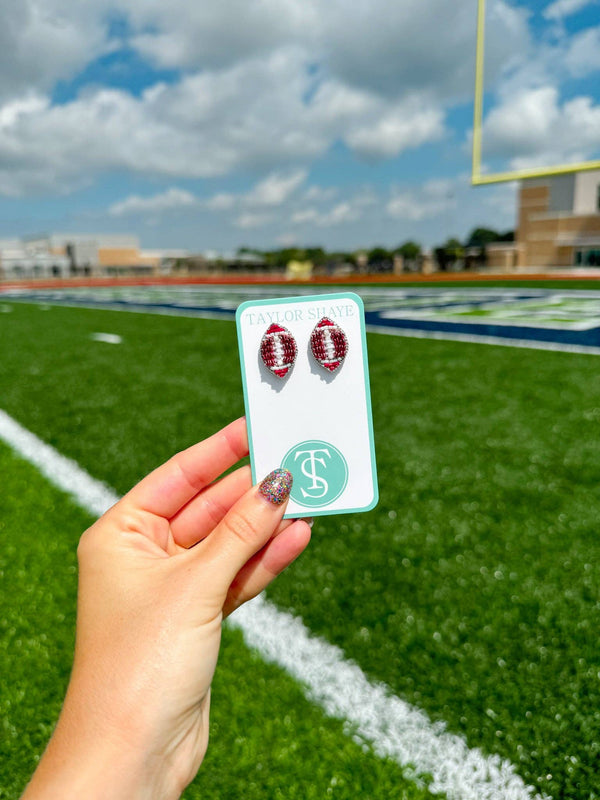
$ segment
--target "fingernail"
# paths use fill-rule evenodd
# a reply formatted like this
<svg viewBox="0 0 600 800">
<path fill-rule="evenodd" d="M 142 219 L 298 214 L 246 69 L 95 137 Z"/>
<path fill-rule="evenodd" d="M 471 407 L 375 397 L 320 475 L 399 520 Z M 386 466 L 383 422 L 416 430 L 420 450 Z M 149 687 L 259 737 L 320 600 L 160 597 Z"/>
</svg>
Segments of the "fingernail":
<svg viewBox="0 0 600 800">
<path fill-rule="evenodd" d="M 308 518 L 302 518 L 303 521 L 308 524 L 310 528 L 312 528 L 314 523 L 314 518 L 310 517 L 306 517 Z"/>
<path fill-rule="evenodd" d="M 259 485 L 259 491 L 261 495 L 271 503 L 275 505 L 282 505 L 288 498 L 291 491 L 293 480 L 292 473 L 285 469 L 276 469 L 268 475 L 265 478 Z"/>
</svg>

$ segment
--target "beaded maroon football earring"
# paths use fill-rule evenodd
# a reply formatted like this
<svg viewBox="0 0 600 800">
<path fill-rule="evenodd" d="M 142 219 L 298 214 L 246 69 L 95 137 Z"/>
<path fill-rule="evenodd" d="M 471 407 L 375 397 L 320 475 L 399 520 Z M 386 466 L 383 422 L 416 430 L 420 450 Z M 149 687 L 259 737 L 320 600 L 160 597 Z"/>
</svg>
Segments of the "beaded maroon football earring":
<svg viewBox="0 0 600 800">
<path fill-rule="evenodd" d="M 297 345 L 295 339 L 288 329 L 275 323 L 267 329 L 261 340 L 260 347 L 260 353 L 262 360 L 265 365 L 273 374 L 279 378 L 285 377 L 296 361 L 297 353 Z"/>
<path fill-rule="evenodd" d="M 317 324 L 311 333 L 310 344 L 312 353 L 316 361 L 325 369 L 333 373 L 341 366 L 348 352 L 348 341 L 345 333 L 338 325 L 327 317 L 323 317 Z"/>
</svg>

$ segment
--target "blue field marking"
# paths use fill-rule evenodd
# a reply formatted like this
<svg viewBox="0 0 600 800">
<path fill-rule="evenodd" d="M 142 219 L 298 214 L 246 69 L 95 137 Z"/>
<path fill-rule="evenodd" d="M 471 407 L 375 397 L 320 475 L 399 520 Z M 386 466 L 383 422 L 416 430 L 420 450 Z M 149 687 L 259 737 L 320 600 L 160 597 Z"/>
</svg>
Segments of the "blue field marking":
<svg viewBox="0 0 600 800">
<path fill-rule="evenodd" d="M 362 286 L 353 288 L 364 300 L 368 330 L 384 334 L 443 339 L 596 354 L 600 354 L 600 292 L 576 290 L 447 288 L 410 288 Z M 63 305 L 233 320 L 237 306 L 248 299 L 334 292 L 339 288 L 286 286 L 280 284 L 275 286 L 180 286 L 99 287 L 47 290 L 8 290 L 0 293 L 3 299 L 50 305 Z"/>
</svg>

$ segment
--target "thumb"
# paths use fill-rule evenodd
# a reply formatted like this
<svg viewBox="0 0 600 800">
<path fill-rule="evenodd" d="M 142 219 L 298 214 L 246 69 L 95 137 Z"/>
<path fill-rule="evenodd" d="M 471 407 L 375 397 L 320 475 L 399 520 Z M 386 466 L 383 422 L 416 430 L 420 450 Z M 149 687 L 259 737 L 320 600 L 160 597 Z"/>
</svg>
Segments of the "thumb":
<svg viewBox="0 0 600 800">
<path fill-rule="evenodd" d="M 254 487 L 239 499 L 208 537 L 193 550 L 198 552 L 198 556 L 208 568 L 204 587 L 225 598 L 232 582 L 242 568 L 273 536 L 282 519 L 292 487 L 293 479 L 290 471 L 283 469 L 275 469 L 259 485 Z"/>
</svg>

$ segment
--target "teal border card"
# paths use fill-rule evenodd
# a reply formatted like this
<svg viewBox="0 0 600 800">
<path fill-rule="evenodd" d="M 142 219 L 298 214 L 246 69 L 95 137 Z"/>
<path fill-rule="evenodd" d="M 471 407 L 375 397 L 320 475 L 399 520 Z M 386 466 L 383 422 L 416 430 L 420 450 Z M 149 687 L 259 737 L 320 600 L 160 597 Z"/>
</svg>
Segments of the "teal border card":
<svg viewBox="0 0 600 800">
<path fill-rule="evenodd" d="M 256 475 L 254 433 L 249 409 L 250 409 L 246 371 L 246 358 L 257 358 L 257 353 L 245 353 L 241 325 L 241 316 L 247 309 L 259 306 L 311 303 L 329 303 L 346 299 L 355 302 L 360 312 L 360 325 L 367 421 L 370 449 L 373 498 L 367 505 L 361 507 L 342 509 L 321 510 L 317 507 L 306 509 L 306 516 L 315 516 L 367 512 L 377 505 L 379 497 L 373 427 L 371 394 L 368 364 L 368 356 L 363 302 L 360 296 L 353 292 L 343 292 L 319 295 L 302 295 L 280 298 L 250 300 L 241 304 L 236 310 L 236 321 L 244 400 L 247 422 L 250 458 L 253 484 L 257 483 L 258 479 L 264 477 Z M 286 514 L 284 518 L 297 518 L 303 515 L 296 510 L 293 514 Z"/>
</svg>

